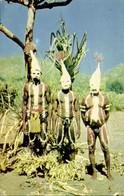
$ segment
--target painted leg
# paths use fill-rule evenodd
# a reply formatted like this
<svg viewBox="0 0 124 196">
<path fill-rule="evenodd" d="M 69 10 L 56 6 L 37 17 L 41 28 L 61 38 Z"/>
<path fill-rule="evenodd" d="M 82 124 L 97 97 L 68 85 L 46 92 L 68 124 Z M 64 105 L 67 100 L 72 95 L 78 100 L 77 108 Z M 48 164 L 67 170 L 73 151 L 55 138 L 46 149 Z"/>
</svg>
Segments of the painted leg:
<svg viewBox="0 0 124 196">
<path fill-rule="evenodd" d="M 104 152 L 104 155 L 107 169 L 107 177 L 110 181 L 114 179 L 113 178 L 110 171 L 110 155 L 109 150 L 108 152 Z"/>
<path fill-rule="evenodd" d="M 68 130 L 68 135 L 70 146 L 70 153 L 69 157 L 70 155 L 70 160 L 74 160 L 75 158 L 76 152 L 75 148 L 76 136 L 76 130 L 75 119 L 73 119 L 70 126 Z"/>
<path fill-rule="evenodd" d="M 88 127 L 87 130 L 87 138 L 89 149 L 89 157 L 91 165 L 93 171 L 92 178 L 93 180 L 97 178 L 97 172 L 95 166 L 95 151 L 96 141 L 96 137 L 92 129 Z"/>
<path fill-rule="evenodd" d="M 113 178 L 110 171 L 110 155 L 108 147 L 108 141 L 106 131 L 106 125 L 103 125 L 101 128 L 99 136 L 100 141 L 102 150 L 104 154 L 105 161 L 107 169 L 107 177 L 109 180 L 113 180 Z"/>
</svg>

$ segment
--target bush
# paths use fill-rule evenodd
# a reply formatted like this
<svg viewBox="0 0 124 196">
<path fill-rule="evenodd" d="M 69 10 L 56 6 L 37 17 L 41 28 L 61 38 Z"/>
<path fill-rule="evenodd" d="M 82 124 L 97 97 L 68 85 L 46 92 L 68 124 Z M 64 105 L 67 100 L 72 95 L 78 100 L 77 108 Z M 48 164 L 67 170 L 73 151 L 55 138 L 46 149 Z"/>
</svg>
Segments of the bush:
<svg viewBox="0 0 124 196">
<path fill-rule="evenodd" d="M 124 93 L 124 87 L 122 83 L 118 81 L 113 81 L 112 83 L 108 83 L 106 86 L 106 90 L 108 91 L 112 91 L 118 93 L 116 94 L 120 94 Z"/>
<path fill-rule="evenodd" d="M 10 106 L 14 106 L 15 104 L 15 99 L 17 95 L 17 92 L 15 88 L 11 88 L 13 87 L 9 85 L 4 83 L 0 83 L 0 110 L 8 109 Z"/>
<path fill-rule="evenodd" d="M 107 97 L 111 106 L 111 111 L 124 111 L 124 94 L 117 94 L 117 93 L 110 91 L 112 92 L 108 92 L 104 93 Z"/>
</svg>

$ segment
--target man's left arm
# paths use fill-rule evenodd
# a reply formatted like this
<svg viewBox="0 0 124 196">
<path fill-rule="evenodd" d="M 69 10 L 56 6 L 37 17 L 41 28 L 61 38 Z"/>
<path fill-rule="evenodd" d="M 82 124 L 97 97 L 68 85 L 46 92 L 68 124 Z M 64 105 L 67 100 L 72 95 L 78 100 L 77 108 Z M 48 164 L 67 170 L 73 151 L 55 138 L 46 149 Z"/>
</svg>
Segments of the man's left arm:
<svg viewBox="0 0 124 196">
<path fill-rule="evenodd" d="M 77 134 L 76 132 L 77 136 L 77 140 L 80 136 L 81 134 L 81 129 L 80 116 L 79 103 L 78 97 L 75 93 L 75 98 L 74 107 L 76 116 L 77 128 Z"/>
<path fill-rule="evenodd" d="M 49 86 L 47 87 L 46 98 L 48 106 L 48 127 L 47 129 L 50 133 L 51 131 L 51 113 L 52 109 L 51 100 L 51 92 Z"/>
<path fill-rule="evenodd" d="M 105 123 L 108 119 L 110 114 L 110 105 L 108 100 L 106 96 L 104 96 L 104 104 L 103 108 L 105 112 Z"/>
</svg>

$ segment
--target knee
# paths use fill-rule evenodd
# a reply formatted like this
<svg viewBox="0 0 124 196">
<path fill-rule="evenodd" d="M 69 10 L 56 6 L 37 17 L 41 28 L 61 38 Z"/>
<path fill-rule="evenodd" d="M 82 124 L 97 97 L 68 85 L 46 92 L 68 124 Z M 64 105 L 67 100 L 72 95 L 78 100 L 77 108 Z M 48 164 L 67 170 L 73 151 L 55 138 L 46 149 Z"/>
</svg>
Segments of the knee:
<svg viewBox="0 0 124 196">
<path fill-rule="evenodd" d="M 101 142 L 101 147 L 103 152 L 105 153 L 109 153 L 108 143 L 107 145 L 105 142 Z"/>
<path fill-rule="evenodd" d="M 89 146 L 89 154 L 93 154 L 95 150 L 96 149 L 92 146 Z"/>
</svg>

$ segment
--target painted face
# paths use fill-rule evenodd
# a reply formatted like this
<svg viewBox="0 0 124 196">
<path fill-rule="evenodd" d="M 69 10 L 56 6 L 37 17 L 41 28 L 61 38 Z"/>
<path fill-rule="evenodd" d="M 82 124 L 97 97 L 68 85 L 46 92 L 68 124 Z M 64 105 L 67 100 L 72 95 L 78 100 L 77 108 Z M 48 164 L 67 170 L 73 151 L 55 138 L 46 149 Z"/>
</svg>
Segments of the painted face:
<svg viewBox="0 0 124 196">
<path fill-rule="evenodd" d="M 66 78 L 62 77 L 61 80 L 61 85 L 63 90 L 66 90 L 70 88 L 71 86 L 71 82 L 70 78 Z"/>
<path fill-rule="evenodd" d="M 37 68 L 36 70 L 32 70 L 31 76 L 33 80 L 34 79 L 40 80 L 41 73 Z"/>
<path fill-rule="evenodd" d="M 90 87 L 90 93 L 93 94 L 97 94 L 99 92 L 99 88 L 97 88 L 95 84 L 92 84 Z"/>
</svg>

